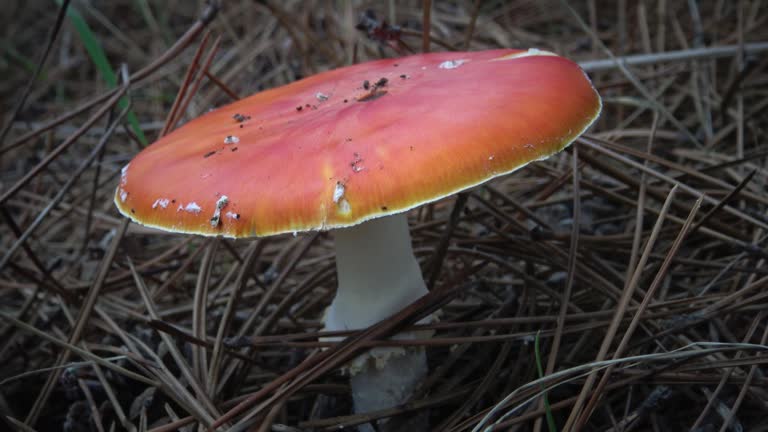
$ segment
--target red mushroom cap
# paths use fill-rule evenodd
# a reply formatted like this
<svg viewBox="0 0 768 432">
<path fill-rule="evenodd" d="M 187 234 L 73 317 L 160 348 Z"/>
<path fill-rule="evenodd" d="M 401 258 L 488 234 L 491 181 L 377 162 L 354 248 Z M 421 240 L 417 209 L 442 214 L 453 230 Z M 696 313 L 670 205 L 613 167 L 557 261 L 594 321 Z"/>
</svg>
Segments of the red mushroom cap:
<svg viewBox="0 0 768 432">
<path fill-rule="evenodd" d="M 140 224 L 178 232 L 243 237 L 350 226 L 372 218 L 398 213 L 468 188 L 558 152 L 588 128 L 601 111 L 601 100 L 585 74 L 574 62 L 543 51 L 494 50 L 478 52 L 446 52 L 375 61 L 329 71 L 275 89 L 264 91 L 198 117 L 146 148 L 125 167 L 114 199 L 121 212 Z"/>
</svg>

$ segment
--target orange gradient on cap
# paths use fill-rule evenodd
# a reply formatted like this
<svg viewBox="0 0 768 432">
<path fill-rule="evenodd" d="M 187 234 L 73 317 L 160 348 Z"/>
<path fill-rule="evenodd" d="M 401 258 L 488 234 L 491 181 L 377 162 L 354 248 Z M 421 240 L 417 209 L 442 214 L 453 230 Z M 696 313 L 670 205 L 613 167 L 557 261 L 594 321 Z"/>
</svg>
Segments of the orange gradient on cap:
<svg viewBox="0 0 768 432">
<path fill-rule="evenodd" d="M 350 226 L 372 218 L 397 213 L 466 189 L 562 150 L 596 120 L 601 108 L 600 98 L 583 71 L 572 61 L 545 52 L 506 50 L 436 53 L 370 62 L 325 72 L 273 90 L 264 91 L 194 119 L 140 152 L 124 170 L 114 198 L 121 213 L 142 224 L 178 232 L 243 237 Z"/>
</svg>

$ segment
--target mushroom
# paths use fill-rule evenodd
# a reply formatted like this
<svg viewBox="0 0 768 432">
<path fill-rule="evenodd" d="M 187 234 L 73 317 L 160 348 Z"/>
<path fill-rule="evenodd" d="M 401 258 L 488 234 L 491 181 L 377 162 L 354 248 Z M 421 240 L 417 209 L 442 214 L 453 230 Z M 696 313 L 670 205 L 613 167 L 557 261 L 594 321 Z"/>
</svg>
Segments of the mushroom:
<svg viewBox="0 0 768 432">
<path fill-rule="evenodd" d="M 562 150 L 591 125 L 601 111 L 601 100 L 585 74 L 574 62 L 541 50 L 503 50 L 438 53 L 375 61 L 324 72 L 279 88 L 262 92 L 210 112 L 190 122 L 144 149 L 124 168 L 114 201 L 122 213 L 138 223 L 166 230 L 210 236 L 241 237 L 263 236 L 312 230 L 334 230 L 338 288 L 324 318 L 326 330 L 357 330 L 384 320 L 428 292 L 412 249 L 406 214 L 408 210 L 478 185 Z M 356 412 L 388 408 L 406 400 L 428 371 L 424 349 L 375 349 L 370 355 L 358 358 L 350 368 L 353 397 Z"/>
</svg>

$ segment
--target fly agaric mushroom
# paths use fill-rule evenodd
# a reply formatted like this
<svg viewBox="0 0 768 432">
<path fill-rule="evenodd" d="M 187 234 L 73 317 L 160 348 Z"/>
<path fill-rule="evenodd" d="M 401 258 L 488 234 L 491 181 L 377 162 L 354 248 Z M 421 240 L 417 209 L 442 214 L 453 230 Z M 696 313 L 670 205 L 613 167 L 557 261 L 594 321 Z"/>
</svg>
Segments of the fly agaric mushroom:
<svg viewBox="0 0 768 432">
<path fill-rule="evenodd" d="M 414 256 L 405 212 L 510 172 L 562 150 L 591 125 L 601 111 L 601 100 L 585 74 L 575 63 L 551 53 L 532 49 L 430 54 L 375 61 L 329 71 L 240 100 L 199 117 L 147 147 L 125 167 L 114 199 L 122 214 L 141 224 L 171 231 L 211 236 L 248 237 L 312 230 L 335 230 L 338 289 L 325 317 L 326 330 L 361 329 L 385 319 L 428 292 Z M 405 401 L 427 371 L 424 349 L 390 350 L 358 363 L 352 381 L 356 412 L 386 408 Z"/>
</svg>

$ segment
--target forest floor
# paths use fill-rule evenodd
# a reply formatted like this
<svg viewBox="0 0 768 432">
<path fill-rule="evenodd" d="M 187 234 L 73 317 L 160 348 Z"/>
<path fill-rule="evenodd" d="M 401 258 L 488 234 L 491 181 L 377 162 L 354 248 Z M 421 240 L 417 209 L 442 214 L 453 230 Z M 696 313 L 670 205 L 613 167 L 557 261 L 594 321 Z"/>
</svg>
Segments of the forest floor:
<svg viewBox="0 0 768 432">
<path fill-rule="evenodd" d="M 0 424 L 17 431 L 193 430 L 219 424 L 239 430 L 280 431 L 338 430 L 389 416 L 394 423 L 420 412 L 428 413 L 432 430 L 665 431 L 767 431 L 768 245 L 768 146 L 765 141 L 768 124 L 768 9 L 760 1 L 605 0 L 411 1 L 222 1 L 218 8 L 200 2 L 129 0 L 69 3 L 69 14 L 61 14 L 61 1 L 8 1 L 0 12 L 0 312 Z M 590 130 L 564 152 L 477 187 L 409 212 L 413 243 L 426 279 L 435 281 L 431 294 L 387 329 L 349 334 L 345 344 L 323 339 L 321 318 L 336 289 L 332 232 L 312 232 L 237 240 L 166 233 L 127 222 L 112 203 L 122 167 L 163 132 L 235 99 L 337 67 L 420 52 L 534 47 L 574 59 L 586 70 L 603 99 L 603 114 Z M 420 341 L 428 353 L 430 376 L 408 404 L 384 411 L 352 415 L 345 361 L 374 344 L 398 345 L 385 339 L 435 310 L 434 337 Z"/>
</svg>

